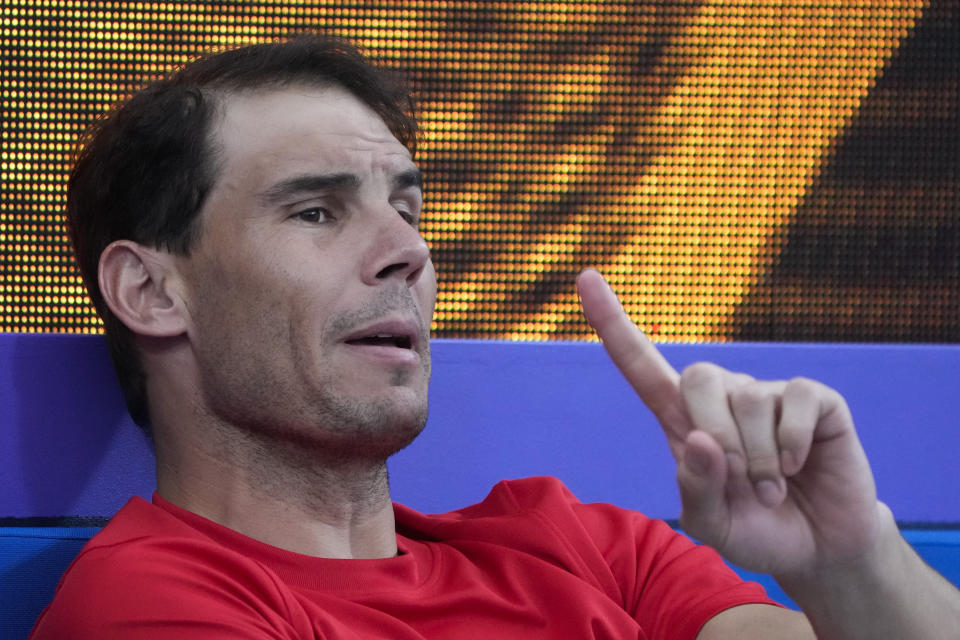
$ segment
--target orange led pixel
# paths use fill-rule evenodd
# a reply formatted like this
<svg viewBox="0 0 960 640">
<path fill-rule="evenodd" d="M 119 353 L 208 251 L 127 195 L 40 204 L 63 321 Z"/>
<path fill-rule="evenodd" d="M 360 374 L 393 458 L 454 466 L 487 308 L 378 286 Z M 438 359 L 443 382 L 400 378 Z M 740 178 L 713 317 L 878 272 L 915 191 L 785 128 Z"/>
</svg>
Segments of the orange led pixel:
<svg viewBox="0 0 960 640">
<path fill-rule="evenodd" d="M 958 18 L 949 0 L 741 0 L 560 1 L 535 3 L 408 0 L 335 5 L 328 3 L 53 1 L 5 2 L 0 10 L 4 56 L 0 297 L 4 332 L 98 332 L 101 326 L 83 292 L 63 226 L 65 183 L 76 141 L 89 123 L 139 86 L 204 51 L 277 38 L 318 28 L 350 38 L 376 59 L 407 74 L 416 90 L 423 135 L 417 157 L 428 179 L 423 231 L 432 248 L 440 283 L 433 335 L 528 340 L 593 338 L 578 308 L 573 279 L 585 265 L 605 271 L 634 319 L 659 341 L 784 340 L 953 342 L 960 340 L 960 47 Z"/>
</svg>

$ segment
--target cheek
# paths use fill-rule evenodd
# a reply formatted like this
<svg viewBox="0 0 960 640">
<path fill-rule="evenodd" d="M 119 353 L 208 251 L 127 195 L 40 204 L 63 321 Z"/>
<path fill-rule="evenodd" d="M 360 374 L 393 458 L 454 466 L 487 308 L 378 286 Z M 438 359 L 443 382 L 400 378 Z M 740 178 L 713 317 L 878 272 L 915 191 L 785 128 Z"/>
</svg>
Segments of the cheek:
<svg viewBox="0 0 960 640">
<path fill-rule="evenodd" d="M 197 275 L 192 304 L 197 322 L 205 328 L 208 334 L 225 334 L 221 340 L 236 341 L 235 347 L 256 348 L 256 343 L 251 344 L 244 341 L 276 341 L 290 325 L 284 317 L 289 311 L 290 300 L 285 282 L 273 269 L 254 270 L 247 268 L 251 263 L 256 264 L 256 259 L 245 262 L 224 260 L 213 263 Z"/>
<path fill-rule="evenodd" d="M 337 319 L 342 310 L 349 307 L 349 299 L 338 286 L 329 282 L 322 282 L 317 278 L 298 279 L 295 283 L 288 282 L 284 285 L 277 284 L 274 292 L 271 296 L 272 313 L 283 318 L 279 321 L 286 324 L 290 333 L 290 339 L 295 348 L 305 353 L 314 352 L 311 357 L 320 357 L 320 351 L 336 344 L 338 326 Z M 276 295 L 282 285 L 284 290 L 282 295 Z"/>
<path fill-rule="evenodd" d="M 428 262 L 424 269 L 420 279 L 415 287 L 416 295 L 421 307 L 421 313 L 428 327 L 429 327 L 433 314 L 436 301 L 437 289 L 436 275 L 432 262 Z"/>
</svg>

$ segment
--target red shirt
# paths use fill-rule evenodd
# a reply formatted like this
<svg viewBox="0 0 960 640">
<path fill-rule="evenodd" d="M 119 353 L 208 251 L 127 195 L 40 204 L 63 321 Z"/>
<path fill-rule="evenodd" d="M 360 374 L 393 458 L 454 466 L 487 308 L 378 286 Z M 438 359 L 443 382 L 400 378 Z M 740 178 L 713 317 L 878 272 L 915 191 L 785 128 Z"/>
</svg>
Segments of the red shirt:
<svg viewBox="0 0 960 640">
<path fill-rule="evenodd" d="M 707 619 L 727 608 L 744 603 L 770 603 L 759 585 L 742 582 L 711 549 L 694 544 L 665 524 L 610 505 L 579 503 L 559 481 L 545 477 L 499 483 L 482 503 L 446 514 L 428 516 L 396 504 L 398 557 L 370 560 L 323 559 L 281 550 L 242 535 L 154 496 L 153 504 L 134 497 L 81 552 L 61 580 L 55 599 L 39 620 L 30 638 L 153 639 L 373 638 L 550 639 L 626 638 L 676 640 L 693 639 Z"/>
</svg>

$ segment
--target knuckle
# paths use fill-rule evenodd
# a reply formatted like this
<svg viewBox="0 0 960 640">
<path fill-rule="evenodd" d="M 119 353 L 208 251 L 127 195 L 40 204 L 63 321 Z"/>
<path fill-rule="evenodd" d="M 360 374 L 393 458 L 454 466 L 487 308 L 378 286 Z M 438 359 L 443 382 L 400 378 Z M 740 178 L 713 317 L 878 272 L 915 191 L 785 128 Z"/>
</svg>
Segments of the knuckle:
<svg viewBox="0 0 960 640">
<path fill-rule="evenodd" d="M 792 394 L 799 397 L 804 397 L 811 398 L 816 396 L 824 387 L 819 383 L 809 378 L 803 377 L 795 377 L 788 381 L 787 387 Z"/>
<path fill-rule="evenodd" d="M 728 378 L 728 388 L 735 389 L 756 382 L 755 378 L 745 373 L 740 372 L 736 373 L 731 373 Z"/>
<path fill-rule="evenodd" d="M 848 411 L 848 406 L 845 399 L 839 391 L 818 381 L 803 377 L 796 377 L 789 381 L 784 393 L 785 397 L 789 397 L 793 403 L 800 405 L 804 404 L 814 406 L 828 406 L 841 411 Z"/>
<path fill-rule="evenodd" d="M 765 405 L 768 401 L 770 397 L 769 390 L 758 384 L 745 384 L 730 391 L 729 398 L 730 403 L 735 412 L 741 413 L 754 413 Z"/>
<path fill-rule="evenodd" d="M 820 401 L 834 401 L 838 400 L 843 401 L 842 397 L 837 391 L 826 385 L 818 381 L 804 377 L 794 377 L 788 383 L 785 392 L 789 394 L 794 399 L 801 402 L 810 403 L 814 403 Z"/>
<path fill-rule="evenodd" d="M 722 370 L 717 365 L 707 362 L 699 362 L 686 366 L 681 374 L 680 380 L 683 387 L 696 388 L 706 386 L 712 384 L 719 376 Z"/>
</svg>

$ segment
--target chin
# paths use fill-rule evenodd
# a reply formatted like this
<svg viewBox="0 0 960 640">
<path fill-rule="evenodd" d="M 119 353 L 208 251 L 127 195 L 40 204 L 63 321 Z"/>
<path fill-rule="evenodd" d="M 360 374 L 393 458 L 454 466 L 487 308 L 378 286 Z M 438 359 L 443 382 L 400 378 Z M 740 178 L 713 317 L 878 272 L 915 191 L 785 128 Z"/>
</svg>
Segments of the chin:
<svg viewBox="0 0 960 640">
<path fill-rule="evenodd" d="M 319 412 L 315 414 L 313 433 L 325 433 L 315 443 L 327 449 L 339 449 L 343 454 L 375 457 L 385 459 L 413 442 L 425 427 L 427 416 L 427 402 L 425 393 L 418 393 L 408 388 L 399 389 L 393 388 L 376 399 L 368 397 L 348 399 L 341 397 L 334 400 L 328 398 Z"/>
</svg>

